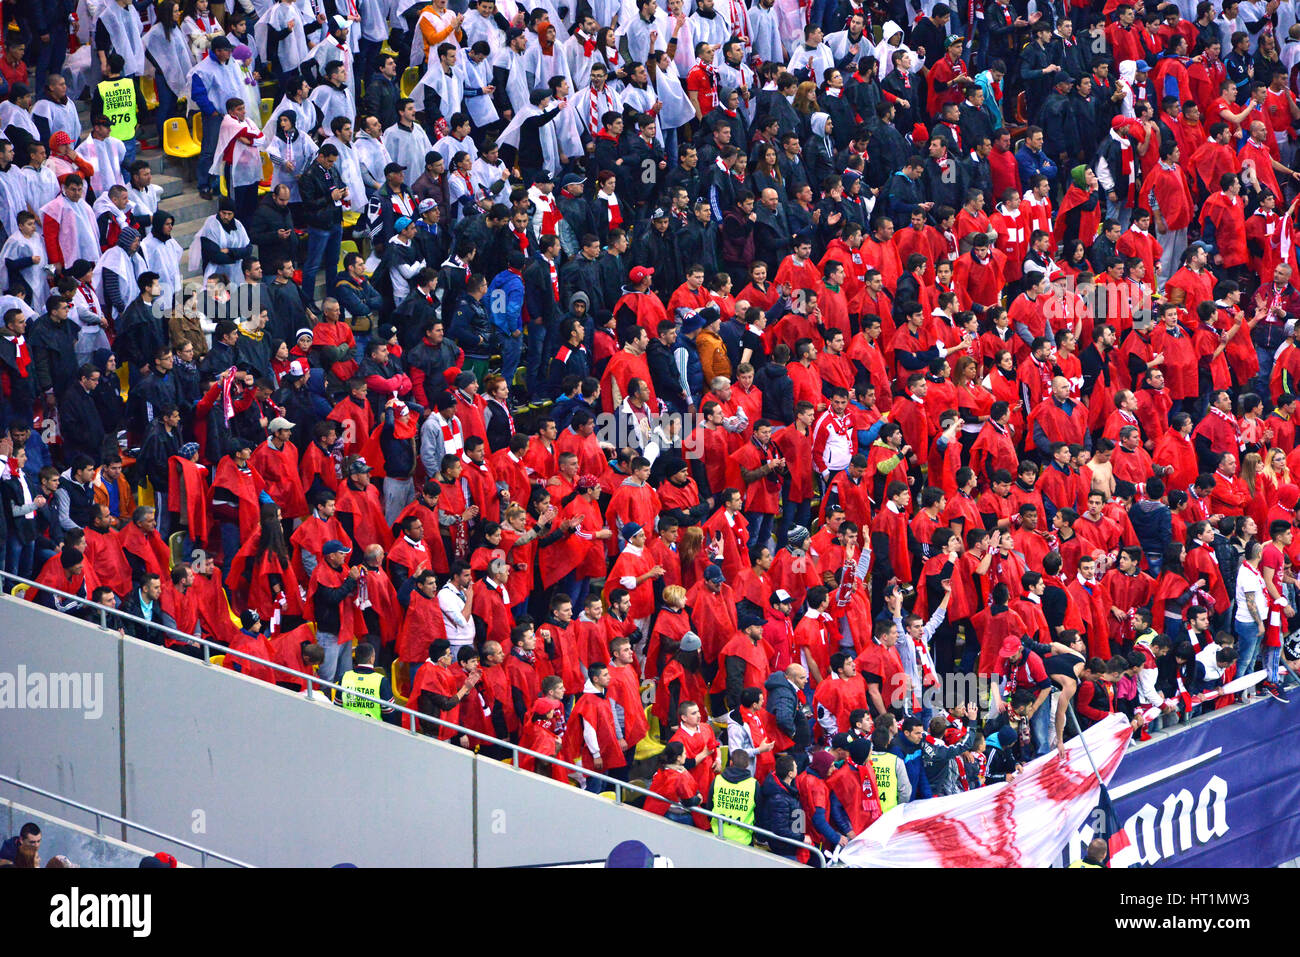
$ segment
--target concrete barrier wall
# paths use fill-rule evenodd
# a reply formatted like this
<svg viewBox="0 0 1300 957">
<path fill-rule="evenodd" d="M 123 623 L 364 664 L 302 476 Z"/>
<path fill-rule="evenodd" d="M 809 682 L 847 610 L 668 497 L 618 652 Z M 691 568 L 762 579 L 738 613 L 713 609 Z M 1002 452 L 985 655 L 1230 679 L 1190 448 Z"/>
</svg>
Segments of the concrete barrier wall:
<svg viewBox="0 0 1300 957">
<path fill-rule="evenodd" d="M 348 861 L 364 866 L 509 866 L 604 858 L 617 842 L 635 838 L 680 866 L 789 866 L 782 858 L 719 841 L 714 837 L 443 744 L 370 722 L 223 669 L 205 667 L 193 660 L 5 596 L 0 599 L 0 672 L 83 672 L 102 675 L 103 715 L 90 721 L 79 711 L 0 708 L 0 772 L 259 866 L 322 866 Z M 123 839 L 151 848 L 160 841 L 128 830 Z M 40 799 L 10 795 L 40 808 Z"/>
<path fill-rule="evenodd" d="M 24 824 L 34 822 L 41 828 L 40 860 L 43 867 L 57 855 L 64 855 L 75 865 L 85 868 L 137 868 L 142 857 L 153 854 L 153 848 L 133 846 L 103 834 L 96 834 L 92 827 L 83 827 L 7 799 L 0 797 L 0 831 L 6 836 L 16 835 Z M 72 808 L 67 813 L 77 814 Z"/>
</svg>

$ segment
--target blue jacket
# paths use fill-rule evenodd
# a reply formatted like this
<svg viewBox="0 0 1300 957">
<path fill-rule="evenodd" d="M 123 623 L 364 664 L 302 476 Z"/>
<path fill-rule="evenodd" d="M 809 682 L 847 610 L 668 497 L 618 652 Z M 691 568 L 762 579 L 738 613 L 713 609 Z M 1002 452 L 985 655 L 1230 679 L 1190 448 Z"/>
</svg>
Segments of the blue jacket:
<svg viewBox="0 0 1300 957">
<path fill-rule="evenodd" d="M 755 820 L 757 826 L 797 843 L 803 843 L 804 834 L 796 832 L 793 827 L 797 815 L 802 816 L 802 810 L 797 791 L 792 785 L 788 787 L 777 780 L 775 774 L 769 774 L 760 785 Z M 773 841 L 770 847 L 773 852 L 782 856 L 795 857 L 798 848 Z"/>
<path fill-rule="evenodd" d="M 912 788 L 912 801 L 933 797 L 928 777 L 924 772 L 923 754 L 920 745 L 909 751 L 904 749 L 910 744 L 900 733 L 889 750 L 903 760 Z"/>
<path fill-rule="evenodd" d="M 1056 163 L 1049 159 L 1042 150 L 1034 151 L 1029 150 L 1027 146 L 1022 144 L 1016 151 L 1015 156 L 1019 170 L 1021 183 L 1025 189 L 1030 189 L 1030 181 L 1033 176 L 1041 173 L 1054 182 L 1058 171 Z"/>
<path fill-rule="evenodd" d="M 489 311 L 493 325 L 500 331 L 503 339 L 523 328 L 522 317 L 525 291 L 522 277 L 508 269 L 500 272 L 490 283 L 486 296 Z"/>
</svg>

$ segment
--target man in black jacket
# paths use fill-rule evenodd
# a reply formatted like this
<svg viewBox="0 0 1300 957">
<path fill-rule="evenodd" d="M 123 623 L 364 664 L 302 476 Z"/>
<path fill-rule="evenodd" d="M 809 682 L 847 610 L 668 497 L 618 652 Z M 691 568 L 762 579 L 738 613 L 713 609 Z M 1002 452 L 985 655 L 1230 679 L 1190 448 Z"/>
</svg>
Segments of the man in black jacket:
<svg viewBox="0 0 1300 957">
<path fill-rule="evenodd" d="M 366 79 L 363 103 L 365 113 L 377 116 L 384 130 L 397 123 L 398 112 L 397 105 L 400 98 L 400 90 L 396 79 L 398 71 L 395 57 L 381 54 L 377 70 Z"/>
<path fill-rule="evenodd" d="M 670 411 L 685 413 L 689 411 L 688 405 L 689 397 L 684 388 L 673 354 L 677 336 L 677 326 L 673 319 L 659 321 L 656 331 L 658 335 L 649 342 L 645 355 L 656 396 L 668 405 Z M 650 278 L 634 270 L 634 274 L 644 279 Z"/>
<path fill-rule="evenodd" d="M 162 583 L 160 576 L 153 572 L 143 572 L 138 587 L 134 587 L 121 603 L 120 609 L 124 614 L 147 621 L 165 628 L 176 629 L 176 621 L 161 608 Z M 129 636 L 157 645 L 163 645 L 165 634 L 143 623 L 124 618 L 119 619 L 123 630 Z"/>
<path fill-rule="evenodd" d="M 247 226 L 247 232 L 250 239 L 257 246 L 259 258 L 266 263 L 279 259 L 298 260 L 298 242 L 289 208 L 290 192 L 288 184 L 279 184 L 263 197 Z"/>
<path fill-rule="evenodd" d="M 1053 90 L 1047 96 L 1033 122 L 1043 128 L 1044 138 L 1043 152 L 1063 170 L 1070 168 L 1070 158 L 1076 152 L 1077 134 L 1071 126 L 1075 111 L 1072 104 L 1075 81 L 1073 77 L 1061 72 L 1053 74 Z"/>
<path fill-rule="evenodd" d="M 310 325 L 301 293 L 293 281 L 294 263 L 292 259 L 273 256 L 251 261 L 248 265 L 258 263 L 262 278 L 259 286 L 262 306 L 268 311 L 267 333 L 272 337 L 293 344 L 297 330 Z M 252 273 L 246 273 L 246 281 L 252 281 Z"/>
<path fill-rule="evenodd" d="M 755 385 L 763 395 L 762 416 L 772 421 L 790 423 L 794 421 L 794 402 L 793 383 L 788 372 L 787 365 L 790 360 L 790 349 L 785 343 L 779 343 L 774 346 L 771 358 L 755 375 Z"/>
<path fill-rule="evenodd" d="M 70 300 L 59 296 L 51 296 L 47 302 L 47 312 L 28 326 L 27 344 L 31 355 L 32 387 L 37 395 L 45 394 L 47 410 L 53 411 L 55 397 L 62 394 L 74 380 L 77 372 L 75 349 L 77 333 L 68 319 Z"/>
<path fill-rule="evenodd" d="M 137 461 L 141 475 L 149 480 L 155 492 L 157 521 L 160 535 L 166 538 L 169 530 L 169 517 L 166 495 L 169 483 L 169 458 L 179 454 L 181 444 L 180 423 L 180 412 L 174 404 L 158 407 L 145 437 Z"/>
<path fill-rule="evenodd" d="M 603 285 L 601 281 L 600 250 L 600 240 L 595 233 L 581 235 L 579 254 L 564 264 L 560 276 L 562 301 L 569 301 L 573 293 L 582 292 L 588 296 L 591 310 L 611 309 L 617 300 L 606 301 Z"/>
<path fill-rule="evenodd" d="M 61 435 L 63 439 L 65 460 L 71 460 L 78 452 L 88 456 L 98 463 L 106 433 L 99 411 L 92 394 L 99 384 L 100 372 L 96 367 L 88 363 L 80 367 L 77 378 L 62 393 L 58 402 Z"/>
<path fill-rule="evenodd" d="M 151 363 L 158 349 L 167 344 L 167 334 L 160 316 L 155 316 L 154 302 L 162 292 L 158 274 L 151 272 L 141 273 L 138 281 L 140 293 L 127 307 L 117 322 L 117 336 L 114 342 L 114 350 L 119 360 L 130 364 L 133 381 L 145 367 Z"/>
<path fill-rule="evenodd" d="M 299 179 L 299 189 L 303 204 L 308 233 L 307 253 L 303 268 L 301 292 L 305 303 L 314 303 L 316 276 L 324 265 L 327 290 L 335 286 L 342 233 L 342 212 L 341 201 L 347 197 L 347 189 L 335 167 L 339 156 L 337 148 L 328 143 L 321 147 L 315 158 Z"/>
<path fill-rule="evenodd" d="M 769 187 L 762 190 L 756 210 L 757 215 L 754 227 L 754 253 L 756 258 L 766 262 L 770 277 L 774 276 L 781 262 L 790 253 L 793 233 L 785 208 L 776 190 Z"/>
</svg>

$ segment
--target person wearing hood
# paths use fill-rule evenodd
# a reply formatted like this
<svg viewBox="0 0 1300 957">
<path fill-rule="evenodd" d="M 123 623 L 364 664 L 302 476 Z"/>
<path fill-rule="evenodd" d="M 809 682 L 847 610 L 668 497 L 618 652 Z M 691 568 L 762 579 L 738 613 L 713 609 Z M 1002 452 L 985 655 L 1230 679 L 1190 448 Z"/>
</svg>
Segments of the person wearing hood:
<svg viewBox="0 0 1300 957">
<path fill-rule="evenodd" d="M 1052 240 L 1054 246 L 1074 239 L 1080 239 L 1086 242 L 1096 235 L 1102 216 L 1101 200 L 1102 194 L 1095 174 L 1090 167 L 1080 165 L 1073 168 L 1070 174 L 1072 182 L 1061 203 L 1054 226 Z"/>
<path fill-rule="evenodd" d="M 1033 120 L 1043 131 L 1043 151 L 1061 167 L 1068 167 L 1070 157 L 1075 152 L 1071 144 L 1075 142 L 1071 122 L 1073 115 L 1071 100 L 1075 85 L 1075 79 L 1066 73 L 1053 73 L 1053 86 Z"/>
<path fill-rule="evenodd" d="M 986 738 L 988 750 L 985 780 L 988 785 L 1012 782 L 1023 767 L 1019 730 L 1014 726 L 1008 725 Z"/>
<path fill-rule="evenodd" d="M 829 750 L 821 750 L 813 753 L 806 769 L 795 777 L 795 785 L 806 821 L 809 826 L 809 833 L 822 848 L 829 851 L 847 844 L 853 835 L 852 827 L 844 808 L 835 794 L 830 791 L 827 781 L 834 767 L 835 757 Z"/>
<path fill-rule="evenodd" d="M 808 171 L 809 181 L 819 187 L 833 170 L 833 159 L 836 151 L 833 138 L 834 122 L 828 114 L 823 112 L 816 112 L 810 117 L 811 137 L 807 142 L 803 159 Z"/>
</svg>

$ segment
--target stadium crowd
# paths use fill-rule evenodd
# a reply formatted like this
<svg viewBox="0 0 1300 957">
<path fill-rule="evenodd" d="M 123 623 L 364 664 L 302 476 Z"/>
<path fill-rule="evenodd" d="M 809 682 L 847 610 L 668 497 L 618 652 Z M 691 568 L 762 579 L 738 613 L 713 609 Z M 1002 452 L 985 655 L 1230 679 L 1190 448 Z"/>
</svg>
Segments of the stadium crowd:
<svg viewBox="0 0 1300 957">
<path fill-rule="evenodd" d="M 104 603 L 174 631 L 127 623 L 133 635 L 198 657 L 198 637 L 227 646 L 226 667 L 301 689 L 315 676 L 383 700 L 340 696 L 341 705 L 395 723 L 399 702 L 484 736 L 421 720 L 419 731 L 499 757 L 501 738 L 625 781 L 633 764 L 657 757 L 646 808 L 703 827 L 702 806 L 827 849 L 845 843 L 892 805 L 1000 781 L 1116 710 L 1142 730 L 1235 700 L 1217 689 L 1262 665 L 1273 698 L 1300 653 L 1286 638 L 1294 615 L 1299 297 L 1295 250 L 1299 35 L 1296 1 L 1137 4 L 1083 0 L 857 3 L 853 0 L 527 1 L 244 0 L 83 3 L 68 42 L 69 0 L 5 7 L 0 163 L 4 569 L 75 597 L 30 588 L 27 597 L 73 615 Z M 218 203 L 184 251 L 144 150 L 169 139 L 183 111 L 202 115 L 197 195 Z M 294 669 L 292 681 L 240 653 Z"/>
</svg>

